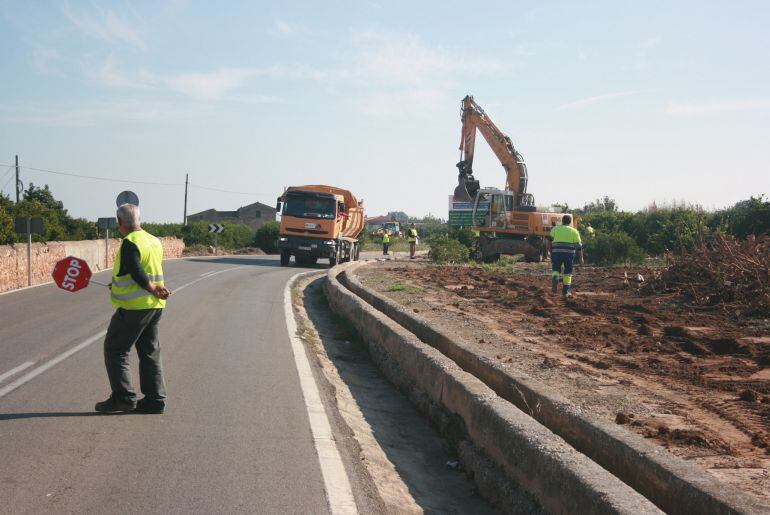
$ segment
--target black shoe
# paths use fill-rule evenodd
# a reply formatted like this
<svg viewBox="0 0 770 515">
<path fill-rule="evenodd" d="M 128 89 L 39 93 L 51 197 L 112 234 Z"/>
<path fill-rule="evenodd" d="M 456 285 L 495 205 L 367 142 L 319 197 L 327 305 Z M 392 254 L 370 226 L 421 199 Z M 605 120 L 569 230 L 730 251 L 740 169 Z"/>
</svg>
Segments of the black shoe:
<svg viewBox="0 0 770 515">
<path fill-rule="evenodd" d="M 149 401 L 146 399 L 142 399 L 138 401 L 134 410 L 135 412 L 149 414 L 163 414 L 165 409 L 165 405 L 154 402 Z"/>
<path fill-rule="evenodd" d="M 114 399 L 112 396 L 104 401 L 95 404 L 95 411 L 103 413 L 107 413 L 130 412 L 134 410 L 136 406 L 136 403 L 128 401 Z"/>
</svg>

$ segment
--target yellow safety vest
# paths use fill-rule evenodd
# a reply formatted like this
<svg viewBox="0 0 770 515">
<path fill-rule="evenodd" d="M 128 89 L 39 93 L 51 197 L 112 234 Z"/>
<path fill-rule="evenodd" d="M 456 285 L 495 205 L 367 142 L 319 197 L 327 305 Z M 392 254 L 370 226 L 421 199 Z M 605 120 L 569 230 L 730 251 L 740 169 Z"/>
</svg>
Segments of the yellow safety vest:
<svg viewBox="0 0 770 515">
<path fill-rule="evenodd" d="M 417 234 L 417 230 L 415 229 L 410 228 L 408 231 L 408 242 L 416 242 Z"/>
<path fill-rule="evenodd" d="M 382 242 L 385 243 L 389 243 L 390 241 L 390 237 L 388 233 L 384 233 L 383 235 Z"/>
<path fill-rule="evenodd" d="M 163 308 L 166 302 L 142 288 L 132 279 L 130 274 L 119 276 L 121 261 L 121 252 L 119 247 L 114 264 L 111 291 L 111 301 L 114 307 L 132 310 Z M 139 248 L 141 266 L 148 275 L 150 280 L 160 286 L 164 285 L 163 272 L 162 268 L 163 250 L 161 242 L 155 237 L 143 230 L 139 230 L 130 233 L 124 237 L 124 241 L 130 241 Z"/>
<path fill-rule="evenodd" d="M 551 250 L 552 253 L 568 253 L 573 254 L 582 247 L 582 243 L 580 235 L 578 231 L 572 227 L 567 225 L 561 225 L 551 228 L 550 235 L 552 239 Z"/>
</svg>

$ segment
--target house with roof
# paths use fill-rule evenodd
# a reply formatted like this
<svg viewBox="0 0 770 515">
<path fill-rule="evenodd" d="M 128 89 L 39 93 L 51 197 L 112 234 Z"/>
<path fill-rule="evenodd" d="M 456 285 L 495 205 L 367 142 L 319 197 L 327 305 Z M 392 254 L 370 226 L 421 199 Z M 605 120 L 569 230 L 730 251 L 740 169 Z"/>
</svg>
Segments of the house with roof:
<svg viewBox="0 0 770 515">
<path fill-rule="evenodd" d="M 234 211 L 219 211 L 214 209 L 210 209 L 193 214 L 187 216 L 187 222 L 194 222 L 203 221 L 209 223 L 220 223 L 224 222 L 247 225 L 255 231 L 267 222 L 276 220 L 276 211 L 274 207 L 258 202 L 241 207 Z"/>
</svg>

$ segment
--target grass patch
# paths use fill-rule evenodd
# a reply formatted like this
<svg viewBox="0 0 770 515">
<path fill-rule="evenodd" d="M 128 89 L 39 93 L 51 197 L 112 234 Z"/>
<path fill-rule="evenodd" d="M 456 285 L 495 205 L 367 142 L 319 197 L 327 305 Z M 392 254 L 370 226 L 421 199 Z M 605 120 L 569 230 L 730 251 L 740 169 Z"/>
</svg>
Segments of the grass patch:
<svg viewBox="0 0 770 515">
<path fill-rule="evenodd" d="M 420 293 L 424 292 L 424 289 L 413 285 L 401 283 L 397 283 L 390 286 L 385 290 L 388 292 L 395 292 L 416 293 Z"/>
</svg>

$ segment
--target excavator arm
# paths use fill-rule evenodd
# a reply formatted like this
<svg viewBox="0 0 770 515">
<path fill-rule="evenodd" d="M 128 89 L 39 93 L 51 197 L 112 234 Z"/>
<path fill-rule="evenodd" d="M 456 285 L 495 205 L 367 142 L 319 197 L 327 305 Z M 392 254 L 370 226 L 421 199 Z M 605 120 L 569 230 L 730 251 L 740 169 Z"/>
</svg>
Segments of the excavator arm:
<svg viewBox="0 0 770 515">
<path fill-rule="evenodd" d="M 506 171 L 506 182 L 505 189 L 514 192 L 516 205 L 533 205 L 534 201 L 531 195 L 526 194 L 528 180 L 527 169 L 522 157 L 514 147 L 511 139 L 499 129 L 485 112 L 474 100 L 472 96 L 466 96 L 462 101 L 462 126 L 460 147 L 461 159 L 457 166 L 459 173 L 458 180 L 459 184 L 455 190 L 455 200 L 472 201 L 480 187 L 479 182 L 474 178 L 472 167 L 475 147 L 476 129 L 480 132 Z"/>
</svg>

